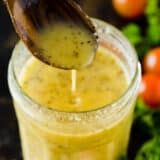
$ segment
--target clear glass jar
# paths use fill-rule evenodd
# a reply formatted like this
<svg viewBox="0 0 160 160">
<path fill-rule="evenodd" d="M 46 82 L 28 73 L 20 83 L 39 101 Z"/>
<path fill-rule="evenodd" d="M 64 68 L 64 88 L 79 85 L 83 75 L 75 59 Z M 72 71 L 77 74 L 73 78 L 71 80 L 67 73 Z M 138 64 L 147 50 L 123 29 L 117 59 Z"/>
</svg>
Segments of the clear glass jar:
<svg viewBox="0 0 160 160">
<path fill-rule="evenodd" d="M 122 96 L 111 104 L 102 107 L 96 110 L 77 113 L 69 112 L 62 112 L 47 108 L 40 105 L 33 101 L 32 98 L 27 96 L 23 91 L 18 82 L 19 76 L 22 71 L 23 67 L 32 56 L 21 41 L 15 48 L 11 60 L 10 60 L 8 76 L 9 86 L 13 99 L 16 112 L 19 124 L 23 153 L 24 159 L 27 160 L 97 160 L 116 160 L 126 153 L 132 121 L 133 113 L 141 76 L 141 72 L 136 53 L 125 37 L 116 29 L 112 26 L 104 22 L 93 19 L 96 26 L 99 37 L 99 43 L 104 46 L 115 54 L 125 66 L 129 79 L 129 87 Z"/>
</svg>

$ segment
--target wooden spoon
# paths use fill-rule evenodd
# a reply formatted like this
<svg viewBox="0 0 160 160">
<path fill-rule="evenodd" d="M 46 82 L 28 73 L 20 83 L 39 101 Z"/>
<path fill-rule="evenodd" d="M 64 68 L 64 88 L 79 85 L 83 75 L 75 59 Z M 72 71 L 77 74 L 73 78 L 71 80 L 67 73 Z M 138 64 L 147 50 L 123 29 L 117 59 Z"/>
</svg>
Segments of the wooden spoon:
<svg viewBox="0 0 160 160">
<path fill-rule="evenodd" d="M 6 4 L 16 31 L 33 55 L 40 59 L 42 61 L 50 65 L 61 68 L 66 69 L 78 69 L 86 66 L 90 64 L 93 60 L 97 47 L 98 47 L 95 27 L 90 19 L 81 9 L 74 1 L 70 0 L 6 0 L 5 2 Z"/>
</svg>

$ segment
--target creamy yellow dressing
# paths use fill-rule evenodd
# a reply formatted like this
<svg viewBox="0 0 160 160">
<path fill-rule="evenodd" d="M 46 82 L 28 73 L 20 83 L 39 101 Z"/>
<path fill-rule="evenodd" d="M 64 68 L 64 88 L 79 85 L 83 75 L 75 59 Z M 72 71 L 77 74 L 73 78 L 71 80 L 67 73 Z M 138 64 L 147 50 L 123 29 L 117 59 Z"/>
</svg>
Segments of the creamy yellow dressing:
<svg viewBox="0 0 160 160">
<path fill-rule="evenodd" d="M 95 36 L 93 36 L 92 32 L 88 31 L 84 27 L 75 25 L 76 24 L 59 23 L 55 23 L 52 27 L 48 27 L 48 29 L 46 29 L 39 34 L 34 37 L 34 41 L 38 47 L 39 51 L 37 54 L 38 57 L 51 65 L 62 68 L 68 68 L 70 69 L 75 68 L 77 69 L 85 67 L 90 64 L 93 61 L 97 47 L 97 44 Z"/>
<path fill-rule="evenodd" d="M 43 112 L 43 107 L 69 112 L 78 112 L 98 109 L 107 104 L 109 104 L 120 97 L 124 93 L 128 86 L 128 79 L 122 64 L 118 58 L 111 52 L 103 48 L 99 48 L 94 61 L 91 66 L 78 71 L 72 70 L 73 71 L 59 69 L 48 66 L 33 57 L 30 58 L 23 67 L 22 71 L 19 76 L 18 80 L 22 90 L 33 100 L 37 103 L 41 104 L 41 107 L 30 117 L 22 108 L 26 107 L 29 111 L 30 106 L 26 103 L 22 104 L 18 99 L 14 100 L 16 111 L 18 118 L 20 130 L 23 149 L 24 160 L 119 160 L 120 157 L 125 154 L 128 142 L 133 112 L 133 102 L 127 103 L 125 113 L 119 117 L 119 113 L 115 110 L 114 116 L 117 115 L 116 119 L 110 123 L 110 119 L 107 120 L 107 117 L 97 117 L 96 112 L 90 120 L 86 113 L 83 113 L 84 115 L 81 120 L 77 117 L 72 117 L 73 119 L 63 117 L 59 111 L 51 121 L 48 114 L 47 118 L 47 112 Z M 28 52 L 28 50 L 24 49 L 24 45 L 21 43 L 16 47 L 15 52 Z M 37 121 L 34 118 L 34 114 L 39 116 Z M 41 117 L 39 113 L 46 115 Z M 130 106 L 130 110 L 126 109 Z M 57 117 L 62 116 L 61 119 Z"/>
<path fill-rule="evenodd" d="M 34 58 L 30 59 L 25 66 L 19 80 L 21 86 L 26 94 L 43 106 L 51 108 L 62 111 L 75 112 L 85 111 L 92 110 L 99 108 L 111 103 L 120 97 L 124 93 L 127 88 L 128 84 L 127 77 L 120 61 L 111 53 L 102 48 L 100 48 L 97 53 L 94 61 L 92 65 L 88 67 L 81 70 L 75 71 L 63 70 L 56 68 L 51 67 L 44 64 L 38 60 Z"/>
</svg>

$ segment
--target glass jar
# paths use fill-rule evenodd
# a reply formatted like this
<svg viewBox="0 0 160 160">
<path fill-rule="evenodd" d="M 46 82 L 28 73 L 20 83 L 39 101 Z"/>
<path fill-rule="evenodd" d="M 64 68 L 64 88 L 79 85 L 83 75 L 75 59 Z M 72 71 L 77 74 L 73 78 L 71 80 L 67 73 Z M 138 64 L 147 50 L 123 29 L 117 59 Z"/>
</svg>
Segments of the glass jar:
<svg viewBox="0 0 160 160">
<path fill-rule="evenodd" d="M 16 112 L 19 124 L 23 153 L 24 159 L 27 160 L 97 160 L 116 160 L 126 153 L 131 127 L 134 108 L 141 77 L 141 72 L 135 50 L 133 48 L 127 40 L 116 28 L 102 21 L 94 19 L 93 21 L 95 24 L 99 38 L 99 44 L 112 51 L 124 65 L 129 78 L 129 86 L 123 95 L 111 104 L 107 105 L 95 110 L 77 113 L 71 112 L 62 112 L 44 107 L 38 104 L 30 97 L 25 94 L 19 83 L 19 76 L 28 60 L 32 57 L 28 50 L 22 42 L 18 43 L 13 52 L 12 58 L 10 60 L 8 76 L 9 86 L 13 99 Z"/>
</svg>

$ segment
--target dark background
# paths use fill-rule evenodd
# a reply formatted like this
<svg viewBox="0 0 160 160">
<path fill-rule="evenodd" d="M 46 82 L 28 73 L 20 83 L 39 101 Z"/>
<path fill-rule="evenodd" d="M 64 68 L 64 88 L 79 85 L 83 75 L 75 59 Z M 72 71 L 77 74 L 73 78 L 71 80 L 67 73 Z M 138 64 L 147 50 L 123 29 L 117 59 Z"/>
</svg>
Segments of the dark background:
<svg viewBox="0 0 160 160">
<path fill-rule="evenodd" d="M 17 125 L 15 116 L 11 101 L 11 98 L 8 90 L 7 79 L 7 68 L 10 56 L 11 56 L 11 52 L 17 40 L 17 38 L 12 26 L 11 22 L 5 7 L 2 1 L 0 1 L 0 160 L 19 160 L 21 156 L 20 151 L 19 138 L 17 130 Z"/>
<path fill-rule="evenodd" d="M 18 40 L 18 38 L 14 31 L 12 24 L 7 11 L 3 2 L 4 1 L 0 1 L 0 160 L 21 160 L 21 154 L 20 143 L 19 139 L 17 123 L 9 91 L 7 83 L 7 70 L 9 59 L 13 50 L 14 46 Z M 88 14 L 91 16 L 99 18 L 105 20 L 110 23 L 120 28 L 122 26 L 128 22 L 121 18 L 114 12 L 114 11 L 112 7 L 111 2 L 110 0 L 80 0 L 82 1 L 77 0 Z M 132 156 L 129 157 L 133 157 L 129 159 L 131 159 L 134 157 Z M 131 151 L 131 155 L 133 154 Z"/>
</svg>

